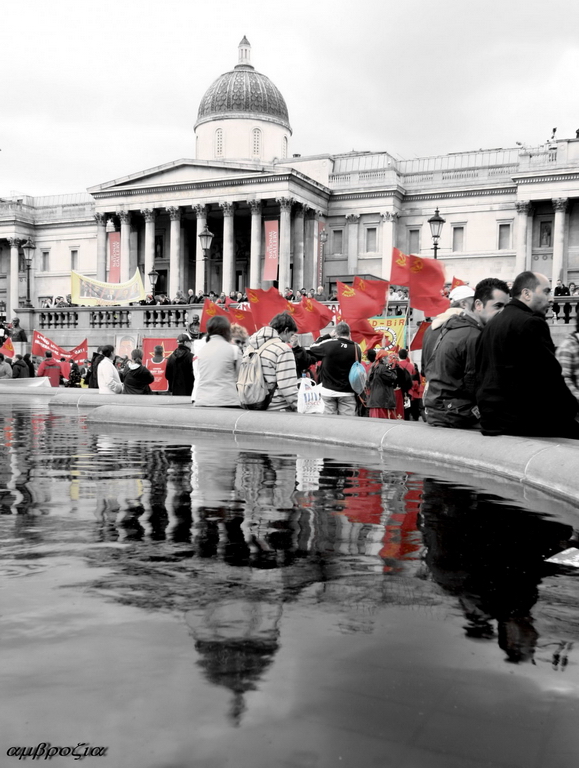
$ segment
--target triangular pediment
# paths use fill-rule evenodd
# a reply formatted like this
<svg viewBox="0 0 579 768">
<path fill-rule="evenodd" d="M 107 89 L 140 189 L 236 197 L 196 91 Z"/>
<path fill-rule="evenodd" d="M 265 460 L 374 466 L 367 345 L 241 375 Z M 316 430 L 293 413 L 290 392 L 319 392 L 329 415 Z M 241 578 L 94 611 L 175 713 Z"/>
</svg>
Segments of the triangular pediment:
<svg viewBox="0 0 579 768">
<path fill-rule="evenodd" d="M 265 173 L 269 175 L 282 172 L 288 170 L 268 166 L 246 163 L 207 161 L 183 159 L 145 170 L 92 187 L 87 190 L 91 194 L 99 192 L 118 190 L 137 187 L 144 188 L 151 186 L 208 181 L 216 179 L 232 178 Z"/>
</svg>

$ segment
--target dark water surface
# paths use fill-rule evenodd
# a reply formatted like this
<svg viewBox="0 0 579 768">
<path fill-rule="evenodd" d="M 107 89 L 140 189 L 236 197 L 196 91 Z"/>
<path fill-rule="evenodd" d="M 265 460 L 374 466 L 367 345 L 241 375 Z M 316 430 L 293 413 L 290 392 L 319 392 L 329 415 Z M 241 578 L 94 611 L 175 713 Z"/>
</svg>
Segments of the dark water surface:
<svg viewBox="0 0 579 768">
<path fill-rule="evenodd" d="M 509 766 L 569 768 L 579 757 L 578 570 L 546 563 L 544 559 L 576 542 L 572 518 L 558 517 L 546 504 L 542 514 L 473 488 L 389 467 L 378 458 L 300 449 L 299 444 L 240 445 L 219 437 L 144 431 L 99 432 L 86 426 L 83 416 L 13 401 L 0 403 L 0 723 L 0 766 L 31 763 L 6 754 L 10 748 L 36 745 L 109 747 L 105 756 L 87 756 L 84 763 L 64 754 L 42 763 L 49 766 L 90 765 L 124 768 L 383 766 L 402 768 Z"/>
</svg>

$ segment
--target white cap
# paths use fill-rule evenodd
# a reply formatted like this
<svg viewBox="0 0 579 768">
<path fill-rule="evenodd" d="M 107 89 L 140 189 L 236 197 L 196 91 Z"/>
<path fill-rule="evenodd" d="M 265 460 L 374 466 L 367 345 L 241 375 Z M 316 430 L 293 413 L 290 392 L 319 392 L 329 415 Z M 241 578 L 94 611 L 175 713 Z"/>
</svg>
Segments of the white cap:
<svg viewBox="0 0 579 768">
<path fill-rule="evenodd" d="M 470 286 L 466 285 L 459 285 L 450 292 L 449 297 L 452 302 L 464 300 L 464 299 L 474 297 L 475 292 Z"/>
</svg>

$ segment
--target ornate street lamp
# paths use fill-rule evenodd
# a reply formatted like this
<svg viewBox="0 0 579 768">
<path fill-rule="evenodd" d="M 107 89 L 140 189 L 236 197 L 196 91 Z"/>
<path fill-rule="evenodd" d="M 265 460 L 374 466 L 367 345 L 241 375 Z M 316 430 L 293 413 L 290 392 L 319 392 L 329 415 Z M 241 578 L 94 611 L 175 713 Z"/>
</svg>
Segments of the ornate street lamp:
<svg viewBox="0 0 579 768">
<path fill-rule="evenodd" d="M 321 252 L 319 262 L 318 264 L 317 285 L 316 287 L 322 285 L 323 273 L 324 251 L 325 244 L 328 240 L 328 234 L 325 228 L 319 233 L 319 237 L 321 244 Z"/>
<path fill-rule="evenodd" d="M 26 302 L 25 306 L 32 309 L 32 305 L 30 295 L 30 274 L 35 248 L 35 244 L 30 238 L 22 244 L 22 249 L 24 253 L 26 265 L 27 279 L 27 287 Z"/>
<path fill-rule="evenodd" d="M 435 213 L 428 221 L 431 229 L 431 233 L 433 242 L 434 259 L 437 259 L 437 254 L 439 247 L 438 243 L 442 230 L 445 220 L 440 216 L 438 207 L 436 208 Z"/>
<path fill-rule="evenodd" d="M 159 277 L 159 273 L 153 267 L 151 271 L 148 274 L 148 276 L 150 283 L 153 296 L 154 298 L 155 288 Z"/>
<path fill-rule="evenodd" d="M 214 235 L 211 233 L 206 225 L 204 229 L 198 235 L 201 247 L 204 254 L 203 258 L 204 268 L 204 295 L 208 295 L 208 257 Z"/>
</svg>

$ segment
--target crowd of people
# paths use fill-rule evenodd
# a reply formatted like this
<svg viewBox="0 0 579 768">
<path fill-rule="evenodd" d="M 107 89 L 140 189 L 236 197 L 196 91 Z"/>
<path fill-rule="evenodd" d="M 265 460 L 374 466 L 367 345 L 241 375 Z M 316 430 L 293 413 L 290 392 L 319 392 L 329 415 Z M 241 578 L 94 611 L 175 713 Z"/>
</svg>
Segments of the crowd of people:
<svg viewBox="0 0 579 768">
<path fill-rule="evenodd" d="M 550 280 L 540 273 L 523 272 L 510 284 L 496 278 L 482 279 L 474 289 L 463 283 L 449 292 L 450 308 L 434 319 L 424 336 L 420 371 L 405 349 L 367 349 L 365 356 L 346 322 L 340 322 L 306 348 L 300 345 L 296 323 L 289 312 L 282 312 L 252 335 L 222 315 L 209 318 L 204 334 L 194 324 L 177 338 L 177 347 L 166 360 L 165 374 L 169 395 L 190 397 L 194 407 L 255 408 L 272 411 L 297 411 L 301 379 L 307 377 L 317 385 L 327 415 L 422 421 L 436 427 L 481 430 L 484 435 L 506 434 L 579 438 L 579 322 L 556 351 L 544 316 L 551 303 Z M 12 365 L 0 354 L 0 380 L 5 377 L 47 376 L 53 386 L 88 386 L 106 394 L 150 394 L 154 376 L 143 361 L 142 349 L 133 349 L 130 358 L 115 357 L 113 345 L 104 345 L 84 364 L 54 359 L 50 351 L 37 366 L 30 355 L 16 355 Z M 242 367 L 252 365 L 259 371 L 266 394 L 257 406 L 245 403 L 238 384 Z M 353 364 L 361 361 L 367 373 L 364 387 L 355 391 L 350 375 Z M 230 294 L 230 302 L 243 300 L 242 296 Z M 228 302 L 224 293 L 215 301 Z M 321 286 L 315 296 L 324 296 Z"/>
</svg>

